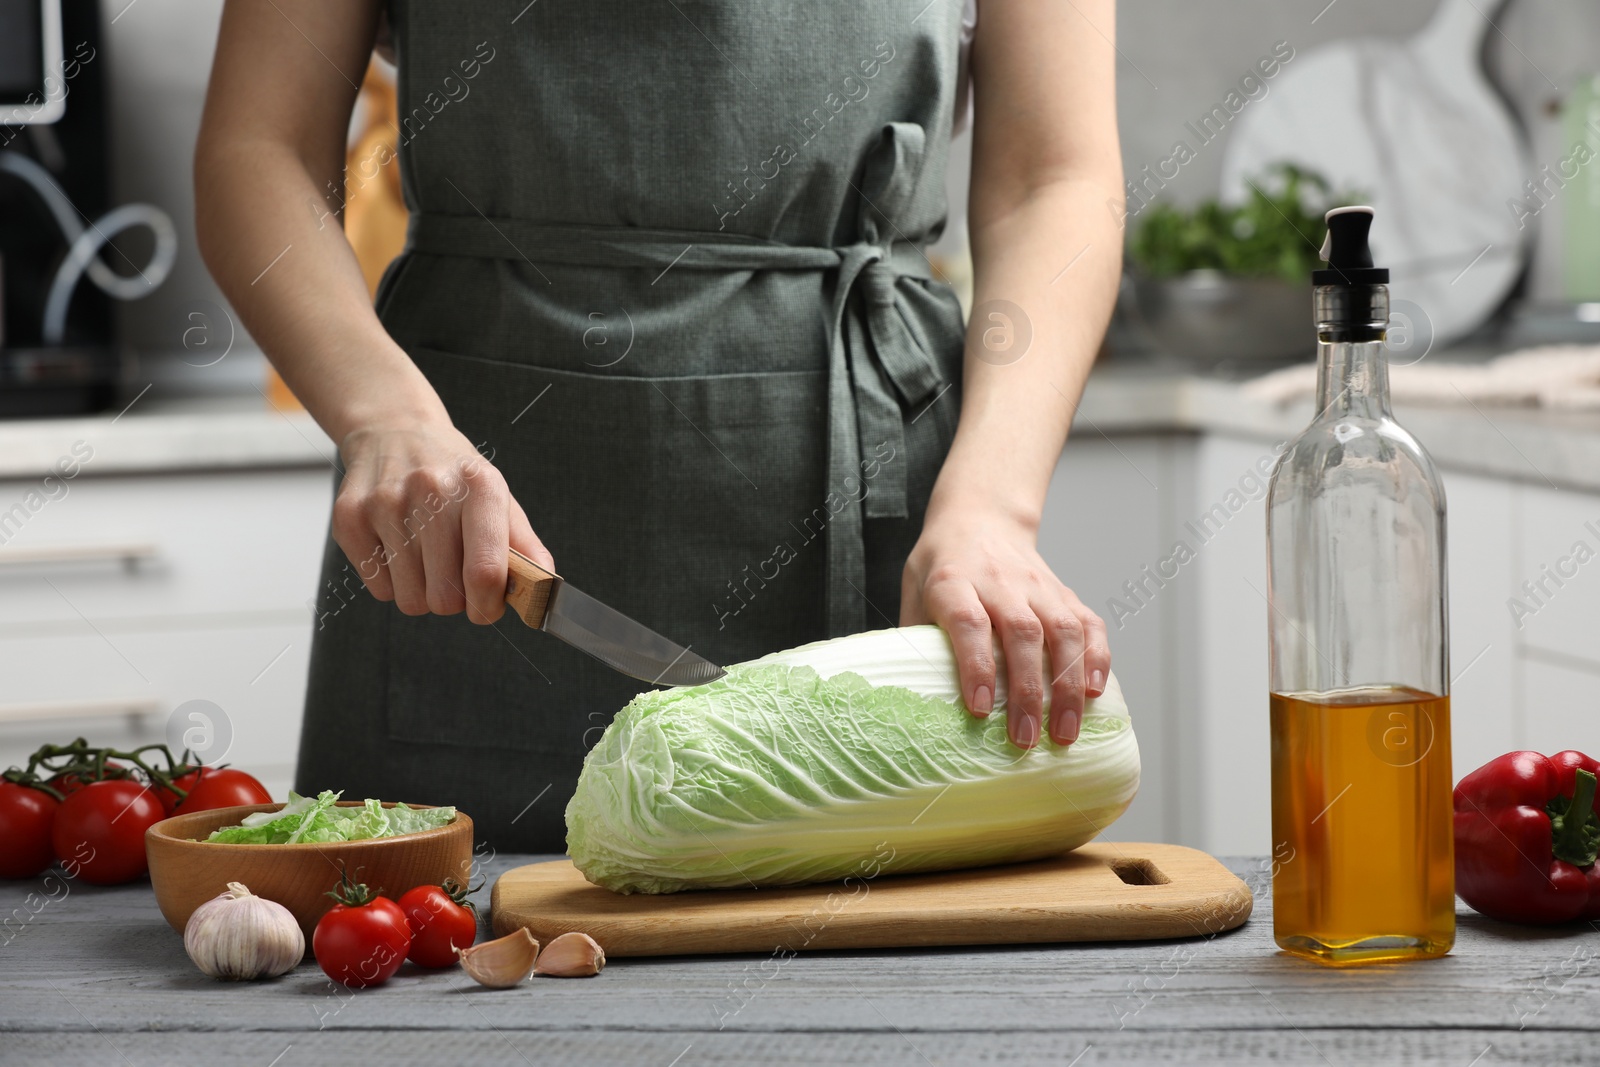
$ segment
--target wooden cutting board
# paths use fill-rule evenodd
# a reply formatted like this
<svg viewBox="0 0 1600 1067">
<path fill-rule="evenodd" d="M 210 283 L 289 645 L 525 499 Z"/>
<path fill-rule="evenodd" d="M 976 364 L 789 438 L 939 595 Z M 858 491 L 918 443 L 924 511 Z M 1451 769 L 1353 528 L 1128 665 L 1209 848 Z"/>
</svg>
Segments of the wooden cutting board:
<svg viewBox="0 0 1600 1067">
<path fill-rule="evenodd" d="M 572 929 L 589 933 L 611 957 L 885 947 L 1135 940 L 1199 936 L 1234 928 L 1250 917 L 1253 896 L 1247 886 L 1213 857 L 1194 849 L 1168 844 L 1095 843 L 1061 857 L 1025 864 L 764 890 L 711 890 L 662 895 L 621 895 L 590 884 L 566 859 L 511 869 L 497 880 L 492 893 L 492 923 L 498 936 L 526 926 L 541 943 Z"/>
</svg>

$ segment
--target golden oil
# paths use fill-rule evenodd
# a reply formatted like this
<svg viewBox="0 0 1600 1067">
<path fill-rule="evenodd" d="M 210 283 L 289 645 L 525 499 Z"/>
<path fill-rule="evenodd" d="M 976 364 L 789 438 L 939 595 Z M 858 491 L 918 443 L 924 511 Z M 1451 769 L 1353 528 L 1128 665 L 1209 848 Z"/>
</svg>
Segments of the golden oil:
<svg viewBox="0 0 1600 1067">
<path fill-rule="evenodd" d="M 1281 857 L 1273 883 L 1274 936 L 1281 949 L 1331 964 L 1438 957 L 1451 949 L 1455 930 L 1449 699 L 1408 688 L 1360 688 L 1321 694 L 1271 694 L 1273 855 Z"/>
</svg>

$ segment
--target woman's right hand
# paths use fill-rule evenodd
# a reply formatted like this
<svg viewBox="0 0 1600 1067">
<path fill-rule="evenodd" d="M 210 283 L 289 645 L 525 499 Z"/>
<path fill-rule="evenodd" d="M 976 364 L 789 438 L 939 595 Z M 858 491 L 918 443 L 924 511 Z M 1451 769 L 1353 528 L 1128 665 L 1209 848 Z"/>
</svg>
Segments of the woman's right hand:
<svg viewBox="0 0 1600 1067">
<path fill-rule="evenodd" d="M 372 594 L 381 601 L 392 601 L 407 615 L 467 613 L 472 623 L 491 624 L 503 614 L 509 545 L 554 574 L 554 560 L 536 536 L 521 506 L 514 500 L 501 473 L 449 423 L 363 426 L 350 432 L 339 445 L 346 471 L 333 508 L 332 534 Z"/>
</svg>

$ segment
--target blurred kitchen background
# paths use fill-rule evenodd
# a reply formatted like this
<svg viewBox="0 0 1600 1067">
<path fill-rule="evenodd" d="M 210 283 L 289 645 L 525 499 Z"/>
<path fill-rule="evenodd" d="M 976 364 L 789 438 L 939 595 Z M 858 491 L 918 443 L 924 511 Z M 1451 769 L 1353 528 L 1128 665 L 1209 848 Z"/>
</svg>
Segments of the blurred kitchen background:
<svg viewBox="0 0 1600 1067">
<path fill-rule="evenodd" d="M 1225 854 L 1269 851 L 1263 494 L 1276 448 L 1307 423 L 1314 340 L 1306 280 L 1324 205 L 1373 202 L 1378 262 L 1394 269 L 1396 410 L 1440 462 L 1449 494 L 1456 772 L 1514 747 L 1595 749 L 1600 688 L 1600 519 L 1600 6 L 1589 0 L 1124 0 L 1118 6 L 1118 95 L 1132 253 L 1116 318 L 1057 475 L 1041 544 L 1053 567 L 1110 624 L 1115 665 L 1136 721 L 1146 768 L 1141 796 L 1110 837 L 1181 842 Z M 39 45 L 58 24 L 59 62 L 25 125 L 0 125 L 0 276 L 6 278 L 0 384 L 0 766 L 21 762 L 42 740 L 173 741 L 256 772 L 278 796 L 290 784 L 311 632 L 338 601 L 314 589 L 334 481 L 334 446 L 279 387 L 208 276 L 195 248 L 190 167 L 220 5 L 213 0 L 62 0 L 0 0 L 0 123 L 38 81 Z M 394 204 L 377 182 L 351 225 L 374 279 L 398 238 Z M 958 289 L 969 279 L 963 221 L 969 139 L 963 135 L 950 175 L 952 222 L 933 255 Z M 375 73 L 351 138 L 383 136 L 384 89 Z M 58 185 L 83 214 L 54 207 L 40 183 Z M 91 258 L 102 230 L 114 247 Z"/>
</svg>

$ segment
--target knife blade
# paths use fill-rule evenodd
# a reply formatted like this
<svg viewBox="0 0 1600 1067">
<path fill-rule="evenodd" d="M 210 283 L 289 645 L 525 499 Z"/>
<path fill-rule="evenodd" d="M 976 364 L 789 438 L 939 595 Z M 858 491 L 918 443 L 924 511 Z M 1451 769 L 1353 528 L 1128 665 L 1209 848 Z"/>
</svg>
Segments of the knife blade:
<svg viewBox="0 0 1600 1067">
<path fill-rule="evenodd" d="M 716 680 L 726 671 L 569 584 L 514 549 L 510 553 L 506 601 L 527 625 L 556 637 L 626 675 L 651 684 L 671 686 L 697 685 Z"/>
</svg>

